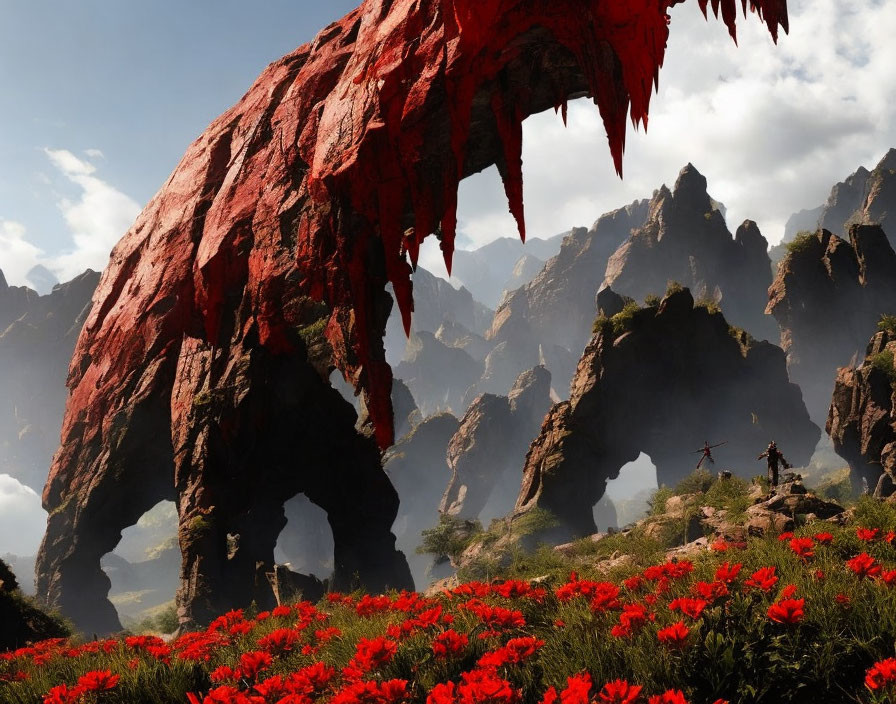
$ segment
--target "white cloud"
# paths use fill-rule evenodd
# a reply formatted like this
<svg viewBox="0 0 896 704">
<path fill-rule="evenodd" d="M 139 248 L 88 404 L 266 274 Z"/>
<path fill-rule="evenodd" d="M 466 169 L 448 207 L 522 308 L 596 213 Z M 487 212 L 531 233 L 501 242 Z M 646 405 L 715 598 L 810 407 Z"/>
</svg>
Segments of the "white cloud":
<svg viewBox="0 0 896 704">
<path fill-rule="evenodd" d="M 140 205 L 128 196 L 94 175 L 97 167 L 66 150 L 54 150 L 47 148 L 45 152 L 55 167 L 72 183 L 81 190 L 76 200 L 64 197 L 59 199 L 58 204 L 72 237 L 74 249 L 53 258 L 48 266 L 58 274 L 61 280 L 67 280 L 89 268 L 102 270 L 106 265 L 110 251 L 129 228 L 141 210 Z"/>
<path fill-rule="evenodd" d="M 733 230 L 744 218 L 756 219 L 767 238 L 776 242 L 783 234 L 783 226 L 791 213 L 823 203 L 833 185 L 862 165 L 872 167 L 896 141 L 896 84 L 891 77 L 896 61 L 896 2 L 841 3 L 834 0 L 791 0 L 791 32 L 774 45 L 757 17 L 739 18 L 739 48 L 732 43 L 722 22 L 705 21 L 694 2 L 673 8 L 670 43 L 660 78 L 660 93 L 653 98 L 648 132 L 629 132 L 622 182 L 616 177 L 599 113 L 588 100 L 571 104 L 568 130 L 552 111 L 531 117 L 524 125 L 524 170 L 527 228 L 531 236 L 547 237 L 578 225 L 589 225 L 602 213 L 648 195 L 663 182 L 672 185 L 680 168 L 690 161 L 708 178 L 710 193 L 727 205 L 729 226 Z M 464 222 L 464 232 L 479 246 L 499 236 L 515 236 L 516 227 L 509 213 L 496 170 L 466 180 L 461 186 L 459 219 Z M 432 266 L 437 257 L 428 252 L 426 262 Z"/>
<path fill-rule="evenodd" d="M 10 285 L 23 285 L 27 272 L 34 266 L 41 261 L 43 252 L 25 239 L 26 229 L 24 225 L 14 221 L 0 219 L 0 270 Z"/>
<path fill-rule="evenodd" d="M 99 158 L 103 159 L 105 158 L 104 154 L 101 150 L 97 149 L 87 149 L 83 152 L 89 157 L 95 159 Z"/>
<path fill-rule="evenodd" d="M 45 531 L 47 515 L 41 505 L 40 496 L 30 488 L 23 485 L 8 474 L 0 474 L 0 554 L 11 553 L 22 556 L 35 555 Z"/>
</svg>

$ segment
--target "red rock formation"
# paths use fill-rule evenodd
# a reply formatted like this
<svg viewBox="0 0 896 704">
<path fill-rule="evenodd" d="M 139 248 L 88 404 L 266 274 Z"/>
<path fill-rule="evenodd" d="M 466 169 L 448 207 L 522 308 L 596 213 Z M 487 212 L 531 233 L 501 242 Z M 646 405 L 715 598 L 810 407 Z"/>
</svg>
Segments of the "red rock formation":
<svg viewBox="0 0 896 704">
<path fill-rule="evenodd" d="M 381 448 L 392 442 L 390 369 L 384 360 L 381 338 L 390 307 L 383 287 L 390 280 L 407 329 L 413 307 L 409 274 L 423 237 L 437 230 L 448 263 L 453 249 L 458 181 L 493 163 L 503 175 L 511 210 L 524 234 L 520 154 L 523 117 L 581 95 L 592 94 L 601 111 L 619 173 L 627 119 L 644 123 L 668 36 L 666 9 L 682 0 L 511 0 L 366 0 L 360 8 L 327 28 L 312 42 L 268 67 L 242 100 L 208 127 L 113 252 L 71 364 L 69 401 L 61 441 L 43 499 L 52 514 L 38 564 L 39 591 L 87 628 L 105 631 L 117 627 L 98 557 L 116 544 L 118 532 L 160 498 L 178 498 L 184 584 L 180 597 L 182 620 L 199 619 L 249 597 L 252 562 L 269 559 L 284 497 L 302 490 L 329 512 L 336 545 L 337 582 L 357 573 L 369 588 L 406 585 L 408 573 L 389 532 L 397 500 L 378 464 L 377 449 L 352 435 L 352 418 L 325 380 L 333 365 L 370 395 L 368 406 Z M 773 33 L 787 25 L 785 0 L 749 0 Z M 712 0 L 712 8 L 734 35 L 736 0 Z M 235 554 L 226 547 L 236 533 L 241 539 Z"/>
</svg>

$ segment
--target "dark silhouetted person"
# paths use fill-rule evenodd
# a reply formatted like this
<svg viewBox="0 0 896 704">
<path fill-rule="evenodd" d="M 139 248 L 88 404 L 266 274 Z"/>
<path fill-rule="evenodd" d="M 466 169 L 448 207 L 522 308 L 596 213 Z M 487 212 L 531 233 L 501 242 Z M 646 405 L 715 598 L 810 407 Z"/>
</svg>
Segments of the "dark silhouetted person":
<svg viewBox="0 0 896 704">
<path fill-rule="evenodd" d="M 790 467 L 783 455 L 778 449 L 773 439 L 765 451 L 756 458 L 761 459 L 766 458 L 768 466 L 768 476 L 771 487 L 773 488 L 777 487 L 779 478 L 779 462 L 785 470 Z"/>
</svg>

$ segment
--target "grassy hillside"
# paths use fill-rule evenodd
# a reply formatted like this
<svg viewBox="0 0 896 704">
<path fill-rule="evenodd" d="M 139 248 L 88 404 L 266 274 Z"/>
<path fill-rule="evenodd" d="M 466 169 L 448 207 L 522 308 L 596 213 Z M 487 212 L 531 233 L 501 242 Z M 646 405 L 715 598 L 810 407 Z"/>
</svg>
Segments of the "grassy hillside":
<svg viewBox="0 0 896 704">
<path fill-rule="evenodd" d="M 0 656 L 0 701 L 21 704 L 79 702 L 140 702 L 398 704 L 507 704 L 540 703 L 717 704 L 721 702 L 896 702 L 896 506 L 863 499 L 853 510 L 846 526 L 814 521 L 787 534 L 751 538 L 739 547 L 719 541 L 690 559 L 662 559 L 645 567 L 640 561 L 622 562 L 609 578 L 597 552 L 591 567 L 581 553 L 569 559 L 578 572 L 561 578 L 556 560 L 548 576 L 532 572 L 529 579 L 466 583 L 428 598 L 414 593 L 377 596 L 331 594 L 319 604 L 303 603 L 266 613 L 236 612 L 224 615 L 203 632 L 187 633 L 169 643 L 150 635 L 83 643 L 54 639 Z"/>
</svg>

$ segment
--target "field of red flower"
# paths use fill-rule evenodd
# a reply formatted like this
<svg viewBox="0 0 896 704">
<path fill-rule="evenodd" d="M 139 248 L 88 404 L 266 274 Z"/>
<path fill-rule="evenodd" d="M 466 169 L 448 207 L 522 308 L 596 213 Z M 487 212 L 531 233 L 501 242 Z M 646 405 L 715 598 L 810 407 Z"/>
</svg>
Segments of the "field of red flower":
<svg viewBox="0 0 896 704">
<path fill-rule="evenodd" d="M 18 704 L 53 704 L 143 702 L 206 704 L 587 704 L 714 704 L 748 702 L 896 702 L 896 507 L 877 506 L 852 527 L 806 526 L 791 534 L 754 539 L 739 549 L 720 542 L 693 560 L 668 561 L 616 578 L 571 574 L 566 581 L 467 583 L 429 599 L 413 592 L 378 596 L 330 594 L 321 604 L 302 603 L 253 614 L 236 611 L 223 615 L 203 631 L 187 633 L 170 642 L 148 634 L 81 643 L 52 639 L 0 655 L 0 701 Z"/>
</svg>

